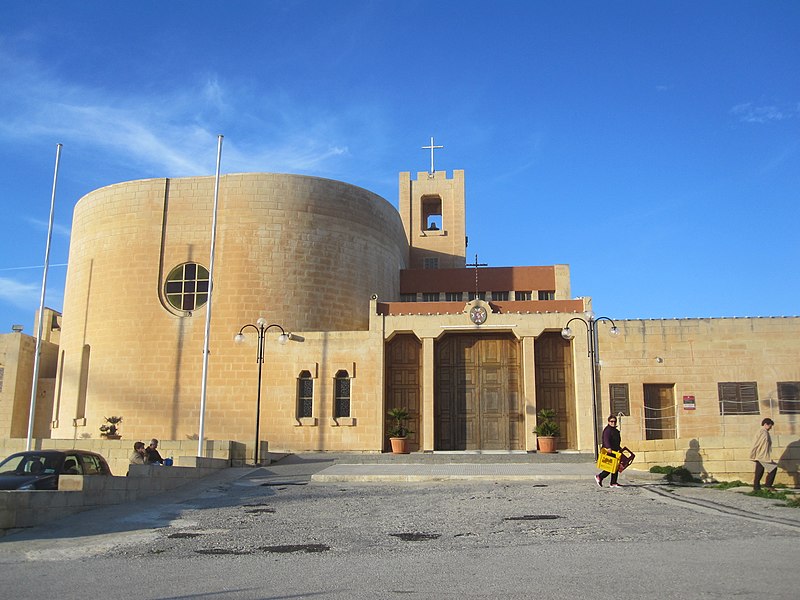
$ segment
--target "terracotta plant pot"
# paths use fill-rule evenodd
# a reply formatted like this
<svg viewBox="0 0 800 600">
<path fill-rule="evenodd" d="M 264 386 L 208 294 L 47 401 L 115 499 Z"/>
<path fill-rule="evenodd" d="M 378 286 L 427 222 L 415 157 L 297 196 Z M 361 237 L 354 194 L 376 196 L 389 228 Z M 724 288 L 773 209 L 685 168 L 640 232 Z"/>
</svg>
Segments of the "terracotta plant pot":
<svg viewBox="0 0 800 600">
<path fill-rule="evenodd" d="M 548 436 L 541 436 L 537 438 L 539 452 L 544 453 L 556 453 L 557 439 L 556 437 Z"/>
<path fill-rule="evenodd" d="M 408 443 L 408 439 L 405 437 L 391 437 L 390 440 L 392 451 L 392 453 L 399 454 L 409 454 Z"/>
</svg>

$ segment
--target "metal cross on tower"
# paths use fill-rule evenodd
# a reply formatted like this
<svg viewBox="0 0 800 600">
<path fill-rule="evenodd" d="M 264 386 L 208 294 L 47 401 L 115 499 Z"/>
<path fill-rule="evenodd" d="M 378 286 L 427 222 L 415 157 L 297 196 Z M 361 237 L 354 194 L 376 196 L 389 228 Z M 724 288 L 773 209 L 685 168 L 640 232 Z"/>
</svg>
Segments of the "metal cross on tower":
<svg viewBox="0 0 800 600">
<path fill-rule="evenodd" d="M 434 150 L 443 148 L 442 144 L 438 146 L 434 144 L 434 138 L 432 135 L 431 139 L 430 144 L 431 145 L 422 147 L 422 149 L 430 149 L 431 157 L 431 162 L 429 174 L 433 174 L 435 172 L 434 165 Z"/>
<path fill-rule="evenodd" d="M 476 252 L 475 257 L 475 262 L 466 265 L 466 266 L 475 268 L 475 298 L 478 299 L 478 267 L 484 266 L 488 266 L 488 263 L 478 263 L 478 255 Z"/>
</svg>

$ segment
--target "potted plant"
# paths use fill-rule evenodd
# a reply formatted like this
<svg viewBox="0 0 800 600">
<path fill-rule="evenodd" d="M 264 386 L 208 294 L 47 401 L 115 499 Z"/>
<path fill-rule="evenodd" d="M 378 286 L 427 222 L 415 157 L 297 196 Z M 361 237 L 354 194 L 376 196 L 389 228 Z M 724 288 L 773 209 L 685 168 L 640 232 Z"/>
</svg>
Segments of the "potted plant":
<svg viewBox="0 0 800 600">
<path fill-rule="evenodd" d="M 123 418 L 120 416 L 111 416 L 109 417 L 105 417 L 106 424 L 100 426 L 101 435 L 107 439 L 120 439 L 121 437 L 118 433 L 117 425 L 122 422 Z"/>
<path fill-rule="evenodd" d="M 550 409 L 542 409 L 538 412 L 537 419 L 537 424 L 534 430 L 537 436 L 539 451 L 543 453 L 556 453 L 556 448 L 557 438 L 560 432 L 560 428 L 556 420 L 556 414 L 554 410 Z"/>
<path fill-rule="evenodd" d="M 406 424 L 409 418 L 409 412 L 404 408 L 400 407 L 396 407 L 388 411 L 387 415 L 393 420 L 393 424 L 388 428 L 387 432 L 389 436 L 393 453 L 402 454 L 409 453 L 407 436 L 414 432 L 409 430 Z"/>
</svg>

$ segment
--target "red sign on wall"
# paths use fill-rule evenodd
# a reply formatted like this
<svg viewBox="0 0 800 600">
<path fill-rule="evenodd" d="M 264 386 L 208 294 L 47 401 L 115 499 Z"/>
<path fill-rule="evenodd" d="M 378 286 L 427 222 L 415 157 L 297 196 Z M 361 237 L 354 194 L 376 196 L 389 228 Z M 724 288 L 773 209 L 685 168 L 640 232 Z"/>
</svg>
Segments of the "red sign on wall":
<svg viewBox="0 0 800 600">
<path fill-rule="evenodd" d="M 683 395 L 683 406 L 684 410 L 695 410 L 696 408 L 695 395 Z"/>
</svg>

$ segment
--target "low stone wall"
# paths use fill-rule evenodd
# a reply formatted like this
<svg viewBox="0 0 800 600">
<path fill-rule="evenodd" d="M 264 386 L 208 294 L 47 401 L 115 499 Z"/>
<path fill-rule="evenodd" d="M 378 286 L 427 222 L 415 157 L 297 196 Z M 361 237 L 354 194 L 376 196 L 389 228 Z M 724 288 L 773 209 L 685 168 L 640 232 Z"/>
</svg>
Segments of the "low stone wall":
<svg viewBox="0 0 800 600">
<path fill-rule="evenodd" d="M 59 477 L 59 489 L 55 491 L 0 491 L 0 535 L 16 529 L 37 526 L 82 511 L 135 501 L 141 498 L 180 487 L 188 483 L 215 473 L 228 466 L 229 461 L 225 459 L 195 458 L 184 457 L 183 463 L 195 462 L 195 466 L 182 466 L 164 467 L 156 465 L 130 465 L 130 476 L 93 476 L 63 475 Z"/>
<path fill-rule="evenodd" d="M 689 439 L 651 440 L 625 443 L 623 431 L 623 445 L 627 445 L 636 454 L 635 467 L 641 470 L 646 470 L 655 465 L 664 466 L 685 467 L 698 478 L 722 481 L 740 480 L 744 482 L 752 482 L 754 467 L 749 457 L 753 439 L 749 437 L 701 437 Z M 772 457 L 780 466 L 775 483 L 782 483 L 800 489 L 800 441 L 795 437 L 772 435 L 773 442 Z"/>
<path fill-rule="evenodd" d="M 113 474 L 123 476 L 128 472 L 129 458 L 133 451 L 133 445 L 136 440 L 130 439 L 110 440 L 104 439 L 34 439 L 32 448 L 36 450 L 49 449 L 61 450 L 78 449 L 96 452 L 105 457 Z M 228 462 L 228 466 L 245 466 L 245 444 L 230 440 L 207 440 L 204 444 L 204 458 L 222 459 Z M 194 466 L 199 443 L 195 440 L 159 440 L 159 451 L 164 458 L 173 457 L 175 465 Z M 21 438 L 0 439 L 0 459 L 26 449 L 26 440 Z M 150 440 L 140 440 L 149 445 Z"/>
</svg>

